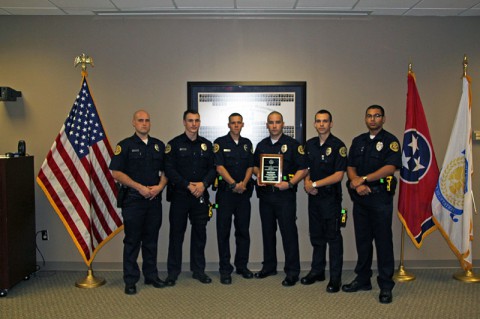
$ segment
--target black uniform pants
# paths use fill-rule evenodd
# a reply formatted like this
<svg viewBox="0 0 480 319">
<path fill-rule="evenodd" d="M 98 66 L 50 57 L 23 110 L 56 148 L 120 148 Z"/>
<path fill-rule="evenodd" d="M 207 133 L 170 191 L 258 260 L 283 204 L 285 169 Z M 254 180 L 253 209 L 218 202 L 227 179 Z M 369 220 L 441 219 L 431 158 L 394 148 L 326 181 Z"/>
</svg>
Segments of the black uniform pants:
<svg viewBox="0 0 480 319">
<path fill-rule="evenodd" d="M 142 271 L 145 278 L 158 278 L 157 261 L 157 251 L 159 231 L 162 221 L 162 207 L 161 200 L 158 196 L 155 200 L 139 199 L 125 202 L 122 208 L 122 213 L 124 225 L 124 236 L 123 264 L 124 280 L 125 284 L 135 284 L 140 279 L 140 273 L 137 261 L 140 249 L 142 250 Z"/>
<path fill-rule="evenodd" d="M 334 194 L 331 196 L 327 197 L 313 196 L 309 195 L 309 204 L 308 208 L 309 218 L 309 227 L 310 241 L 313 247 L 312 261 L 311 266 L 311 271 L 317 274 L 324 272 L 326 267 L 326 259 L 327 243 L 329 250 L 330 278 L 333 280 L 341 280 L 343 264 L 343 240 L 339 225 L 339 219 L 341 211 L 341 201 L 337 200 Z"/>
<path fill-rule="evenodd" d="M 250 239 L 249 230 L 251 214 L 251 209 L 250 196 L 246 193 L 240 194 L 234 193 L 229 190 L 218 190 L 216 196 L 216 202 L 218 205 L 216 219 L 217 238 L 219 255 L 219 273 L 226 275 L 233 273 L 233 268 L 230 262 L 231 257 L 230 248 L 230 234 L 232 222 L 232 216 L 235 229 L 235 236 L 236 250 L 234 264 L 237 269 L 243 269 L 247 268 L 249 257 Z"/>
<path fill-rule="evenodd" d="M 289 276 L 298 276 L 300 271 L 299 252 L 298 233 L 296 223 L 296 193 L 292 190 L 284 190 L 286 191 L 267 192 L 261 191 L 259 206 L 262 226 L 263 248 L 264 261 L 263 262 L 263 270 L 269 272 L 277 269 L 276 240 L 277 222 L 282 237 L 283 247 L 285 255 L 285 264 L 284 271 Z"/>
<path fill-rule="evenodd" d="M 194 272 L 204 272 L 205 268 L 205 256 L 204 252 L 206 243 L 206 226 L 209 219 L 208 215 L 209 207 L 207 198 L 202 204 L 199 199 L 188 193 L 182 192 L 174 192 L 172 198 L 169 215 L 170 227 L 168 257 L 167 264 L 168 274 L 176 278 L 181 273 L 182 259 L 182 248 L 188 219 L 190 220 L 191 226 L 190 259 L 190 270 Z"/>
<path fill-rule="evenodd" d="M 394 272 L 394 258 L 392 234 L 393 197 L 384 191 L 364 196 L 359 200 L 354 201 L 353 212 L 355 235 L 358 258 L 355 272 L 357 275 L 356 280 L 362 283 L 369 282 L 372 275 L 373 241 L 375 242 L 377 256 L 378 274 L 377 281 L 380 289 L 389 290 L 393 289 L 395 284 L 392 279 Z"/>
</svg>

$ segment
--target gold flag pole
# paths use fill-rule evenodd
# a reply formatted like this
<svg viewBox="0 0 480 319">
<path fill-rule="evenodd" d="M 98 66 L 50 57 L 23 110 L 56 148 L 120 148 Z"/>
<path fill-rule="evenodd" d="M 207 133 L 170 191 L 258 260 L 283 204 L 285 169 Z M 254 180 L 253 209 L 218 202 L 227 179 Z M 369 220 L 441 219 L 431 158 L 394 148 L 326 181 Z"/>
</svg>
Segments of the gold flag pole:
<svg viewBox="0 0 480 319">
<path fill-rule="evenodd" d="M 400 264 L 398 268 L 398 271 L 394 273 L 393 279 L 397 281 L 402 282 L 412 281 L 416 279 L 416 275 L 407 272 L 404 267 L 404 242 L 405 232 L 405 228 L 402 224 L 401 243 L 400 260 Z"/>
<path fill-rule="evenodd" d="M 84 278 L 76 281 L 75 286 L 79 288 L 95 288 L 104 285 L 106 282 L 105 278 L 93 276 L 92 261 L 88 267 L 87 276 Z M 80 63 L 82 68 L 81 74 L 86 77 L 88 75 L 86 69 L 89 63 L 93 68 L 93 59 L 84 53 L 81 54 L 81 55 L 74 58 L 74 67 L 77 67 Z"/>
<path fill-rule="evenodd" d="M 468 268 L 468 270 L 459 271 L 453 275 L 453 278 L 460 281 L 468 283 L 476 283 L 480 282 L 480 277 L 474 274 L 472 270 Z M 463 77 L 467 77 L 467 73 L 468 61 L 466 54 L 464 54 L 463 63 Z"/>
<path fill-rule="evenodd" d="M 405 231 L 405 227 L 402 223 L 401 243 L 400 260 L 399 268 L 398 266 L 398 271 L 394 273 L 393 279 L 397 281 L 402 282 L 411 281 L 416 279 L 416 275 L 409 273 L 405 270 L 404 263 L 404 245 Z M 408 74 L 412 74 L 412 63 L 409 63 L 408 68 Z"/>
</svg>

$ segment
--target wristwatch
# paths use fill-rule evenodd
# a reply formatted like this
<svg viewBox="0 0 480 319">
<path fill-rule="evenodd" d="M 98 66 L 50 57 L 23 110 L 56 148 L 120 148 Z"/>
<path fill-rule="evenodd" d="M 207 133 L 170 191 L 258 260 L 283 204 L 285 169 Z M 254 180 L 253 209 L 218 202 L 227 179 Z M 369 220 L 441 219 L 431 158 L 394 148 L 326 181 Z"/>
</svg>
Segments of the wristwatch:
<svg viewBox="0 0 480 319">
<path fill-rule="evenodd" d="M 288 184 L 288 188 L 291 189 L 295 188 L 294 187 L 294 183 L 293 185 L 289 180 Z"/>
<path fill-rule="evenodd" d="M 229 184 L 229 189 L 232 190 L 236 187 L 236 182 L 231 183 L 233 184 Z"/>
<path fill-rule="evenodd" d="M 364 182 L 367 182 L 367 176 L 363 176 L 362 178 Z"/>
<path fill-rule="evenodd" d="M 312 184 L 312 187 L 315 188 L 317 187 L 317 184 L 315 180 Z"/>
</svg>

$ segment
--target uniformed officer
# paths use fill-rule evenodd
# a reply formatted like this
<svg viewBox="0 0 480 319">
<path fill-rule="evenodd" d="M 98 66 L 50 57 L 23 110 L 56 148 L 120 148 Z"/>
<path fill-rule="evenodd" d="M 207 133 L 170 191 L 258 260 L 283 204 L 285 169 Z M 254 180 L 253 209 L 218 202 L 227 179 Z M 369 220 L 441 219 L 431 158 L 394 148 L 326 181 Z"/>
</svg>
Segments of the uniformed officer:
<svg viewBox="0 0 480 319">
<path fill-rule="evenodd" d="M 185 128 L 185 132 L 171 140 L 166 147 L 166 174 L 169 179 L 167 194 L 171 202 L 169 215 L 170 227 L 168 257 L 167 265 L 168 271 L 168 276 L 165 282 L 170 286 L 174 286 L 181 271 L 183 242 L 188 219 L 190 220 L 191 226 L 190 259 L 190 268 L 193 273 L 192 277 L 203 283 L 211 283 L 211 278 L 205 274 L 205 256 L 204 251 L 206 243 L 206 226 L 209 219 L 209 195 L 207 189 L 214 181 L 216 174 L 214 164 L 213 148 L 211 142 L 198 135 L 200 124 L 200 116 L 197 111 L 187 110 L 183 116 L 183 124 Z"/>
<path fill-rule="evenodd" d="M 136 284 L 140 278 L 140 274 L 137 259 L 141 247 L 143 260 L 142 269 L 146 285 L 150 284 L 157 288 L 161 288 L 165 286 L 164 282 L 158 278 L 157 261 L 157 247 L 159 231 L 162 221 L 162 214 L 161 193 L 168 180 L 163 173 L 164 169 L 164 154 L 165 146 L 163 142 L 149 135 L 150 127 L 150 116 L 145 110 L 139 110 L 133 114 L 132 124 L 135 129 L 134 135 L 121 141 L 116 147 L 110 166 L 114 179 L 123 185 L 119 197 L 123 197 L 123 203 L 119 203 L 122 209 L 125 236 L 124 240 L 123 265 L 125 288 L 125 294 L 136 294 Z"/>
<path fill-rule="evenodd" d="M 253 148 L 250 140 L 239 135 L 244 125 L 242 116 L 238 113 L 234 113 L 229 116 L 228 126 L 231 131 L 226 135 L 215 140 L 214 147 L 216 169 L 219 176 L 218 188 L 216 196 L 217 210 L 217 235 L 219 255 L 219 264 L 220 280 L 222 284 L 231 284 L 232 280 L 231 275 L 233 268 L 230 262 L 230 233 L 232 220 L 234 216 L 236 252 L 234 262 L 237 273 L 248 279 L 253 278 L 253 274 L 247 267 L 249 256 L 250 240 L 249 229 L 251 213 L 251 205 L 250 201 L 253 185 L 251 178 L 253 170 Z"/>
<path fill-rule="evenodd" d="M 394 258 L 392 236 L 393 197 L 395 189 L 395 170 L 401 167 L 401 153 L 398 140 L 395 136 L 383 129 L 385 118 L 384 109 L 378 105 L 372 105 L 367 108 L 365 116 L 365 122 L 369 132 L 360 135 L 353 140 L 349 153 L 347 171 L 349 182 L 349 192 L 354 203 L 353 211 L 355 235 L 358 258 L 355 270 L 356 278 L 349 284 L 343 286 L 342 290 L 346 292 L 353 292 L 372 289 L 370 279 L 372 275 L 371 269 L 373 248 L 372 244 L 374 240 L 377 253 L 378 276 L 377 281 L 380 288 L 379 301 L 383 303 L 392 303 L 392 290 L 394 286 L 393 276 L 394 270 Z"/>
<path fill-rule="evenodd" d="M 277 274 L 276 238 L 277 222 L 280 229 L 285 255 L 285 268 L 286 277 L 282 282 L 282 286 L 293 286 L 299 279 L 300 268 L 298 234 L 296 223 L 296 195 L 297 185 L 305 176 L 307 172 L 307 166 L 303 148 L 297 140 L 283 134 L 284 123 L 282 114 L 275 111 L 268 115 L 266 126 L 269 131 L 270 136 L 258 143 L 254 156 L 254 173 L 257 177 L 257 195 L 260 200 L 259 206 L 262 228 L 264 261 L 261 271 L 255 274 L 255 278 L 264 278 Z M 283 154 L 282 181 L 273 185 L 267 185 L 260 183 L 261 154 Z"/>
<path fill-rule="evenodd" d="M 330 132 L 333 126 L 332 115 L 327 109 L 316 112 L 314 126 L 319 136 L 307 141 L 305 149 L 309 170 L 309 174 L 304 179 L 305 190 L 308 194 L 309 232 L 313 251 L 311 270 L 300 282 L 305 285 L 310 285 L 317 281 L 325 280 L 327 242 L 329 247 L 330 280 L 325 291 L 332 293 L 338 292 L 340 288 L 343 262 L 343 241 L 340 228 L 342 193 L 341 184 L 347 165 L 347 150 L 344 143 Z"/>
</svg>

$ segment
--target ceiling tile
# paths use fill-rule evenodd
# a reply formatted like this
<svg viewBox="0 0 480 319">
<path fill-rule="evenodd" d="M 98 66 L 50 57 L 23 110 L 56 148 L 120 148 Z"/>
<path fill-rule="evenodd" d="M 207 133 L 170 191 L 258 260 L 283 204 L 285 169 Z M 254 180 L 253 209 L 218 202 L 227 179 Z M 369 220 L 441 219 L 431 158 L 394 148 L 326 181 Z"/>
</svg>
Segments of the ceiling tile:
<svg viewBox="0 0 480 319">
<path fill-rule="evenodd" d="M 332 8 L 346 10 L 352 9 L 355 4 L 358 0 L 299 0 L 297 5 L 296 8 L 301 9 L 313 8 L 317 9 Z"/>
<path fill-rule="evenodd" d="M 466 10 L 464 9 L 412 9 L 407 12 L 406 12 L 405 16 L 456 16 Z"/>
<path fill-rule="evenodd" d="M 474 6 L 480 2 L 477 0 L 424 0 L 419 3 L 419 4 L 414 7 L 417 8 L 446 8 L 444 9 L 453 8 L 463 8 L 465 9 L 470 8 Z"/>
<path fill-rule="evenodd" d="M 58 7 L 63 8 L 80 8 L 101 9 L 115 9 L 114 5 L 108 0 L 54 0 L 49 0 Z"/>
<path fill-rule="evenodd" d="M 65 15 L 65 13 L 59 9 L 57 8 L 7 8 L 9 7 L 3 9 L 14 15 Z"/>
<path fill-rule="evenodd" d="M 52 3 L 47 0 L 0 0 L 0 7 L 5 7 L 16 8 L 16 7 L 41 8 L 46 7 L 55 8 L 55 7 Z"/>
<path fill-rule="evenodd" d="M 203 1 L 195 0 L 175 0 L 175 2 L 178 8 L 181 9 L 202 8 L 202 9 L 213 8 L 226 8 L 233 9 L 234 7 L 234 1 L 232 0 L 201 0 Z"/>
<path fill-rule="evenodd" d="M 111 0 L 112 3 L 120 9 L 126 9 L 133 10 L 131 9 L 140 10 L 145 10 L 153 8 L 156 9 L 174 9 L 175 7 L 172 0 Z"/>
<path fill-rule="evenodd" d="M 238 9 L 260 8 L 277 9 L 293 9 L 296 1 L 294 0 L 237 0 L 236 3 Z"/>
<path fill-rule="evenodd" d="M 359 0 L 357 6 L 356 4 L 355 9 L 363 9 L 372 8 L 381 9 L 385 8 L 400 9 L 408 9 L 415 5 L 415 4 L 419 2 L 419 0 L 392 0 L 388 1 L 380 0 Z"/>
</svg>

